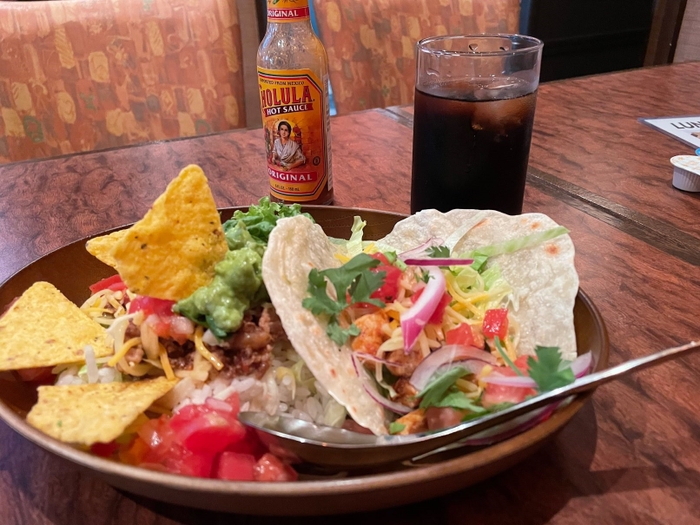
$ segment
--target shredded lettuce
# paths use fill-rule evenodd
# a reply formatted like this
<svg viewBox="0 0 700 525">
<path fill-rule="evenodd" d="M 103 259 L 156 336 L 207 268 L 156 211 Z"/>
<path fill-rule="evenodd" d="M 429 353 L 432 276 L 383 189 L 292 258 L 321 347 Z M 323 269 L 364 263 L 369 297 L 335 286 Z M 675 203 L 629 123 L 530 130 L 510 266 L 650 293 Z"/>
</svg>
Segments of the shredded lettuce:
<svg viewBox="0 0 700 525">
<path fill-rule="evenodd" d="M 508 253 L 513 253 L 520 250 L 533 247 L 553 238 L 569 233 L 568 229 L 562 226 L 559 226 L 540 232 L 512 239 L 492 245 L 478 248 L 467 255 L 468 258 L 475 259 L 472 265 L 478 272 L 482 269 L 489 258 Z"/>
<path fill-rule="evenodd" d="M 484 311 L 491 308 L 496 308 L 504 303 L 508 297 L 512 295 L 513 291 L 512 287 L 502 276 L 500 269 L 498 265 L 494 265 L 480 273 L 484 283 L 484 288 L 488 293 L 488 298 L 485 302 L 485 307 Z"/>
<path fill-rule="evenodd" d="M 290 217 L 301 214 L 301 206 L 297 204 L 288 205 L 271 202 L 269 197 L 262 197 L 257 205 L 251 205 L 246 213 L 240 210 L 235 211 L 232 218 L 222 225 L 228 241 L 230 235 L 229 231 L 237 228 L 239 220 L 242 221 L 250 235 L 257 241 L 267 244 L 271 232 L 280 218 Z M 307 212 L 302 214 L 313 221 L 313 219 Z"/>
<path fill-rule="evenodd" d="M 354 216 L 353 224 L 351 228 L 352 233 L 346 244 L 347 256 L 351 258 L 363 252 L 363 230 L 367 223 L 358 216 Z"/>
</svg>

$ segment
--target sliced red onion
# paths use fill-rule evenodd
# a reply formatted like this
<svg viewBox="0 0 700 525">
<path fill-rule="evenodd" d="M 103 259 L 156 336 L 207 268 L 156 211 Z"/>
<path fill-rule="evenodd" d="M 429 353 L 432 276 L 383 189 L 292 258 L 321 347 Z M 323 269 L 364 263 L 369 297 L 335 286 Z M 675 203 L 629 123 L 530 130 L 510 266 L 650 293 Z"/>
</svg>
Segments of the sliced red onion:
<svg viewBox="0 0 700 525">
<path fill-rule="evenodd" d="M 571 369 L 577 379 L 589 373 L 592 363 L 592 355 L 590 351 L 577 357 L 571 364 Z"/>
<path fill-rule="evenodd" d="M 485 382 L 499 385 L 523 388 L 532 388 L 537 389 L 538 387 L 537 383 L 531 378 L 527 376 L 505 376 L 496 372 L 480 378 Z"/>
<path fill-rule="evenodd" d="M 400 321 L 404 343 L 404 351 L 408 355 L 419 336 L 421 331 L 425 326 L 440 302 L 443 296 L 446 286 L 446 282 L 441 270 L 434 268 L 427 268 L 430 277 L 424 290 L 418 299 L 409 310 L 400 315 Z"/>
<path fill-rule="evenodd" d="M 404 261 L 407 265 L 426 266 L 464 266 L 472 264 L 474 261 L 473 259 L 455 258 L 412 258 L 405 258 Z"/>
<path fill-rule="evenodd" d="M 479 373 L 486 364 L 496 365 L 497 361 L 489 352 L 475 348 L 461 345 L 446 345 L 428 355 L 417 367 L 410 379 L 411 384 L 420 392 L 426 387 L 430 379 L 436 372 L 441 371 L 453 364 L 462 366 L 474 373 Z"/>
<path fill-rule="evenodd" d="M 390 400 L 381 395 L 377 390 L 372 380 L 364 370 L 360 363 L 358 358 L 354 352 L 351 356 L 355 372 L 360 379 L 364 389 L 373 400 L 390 411 L 403 415 L 409 413 L 411 409 L 399 403 Z"/>
<path fill-rule="evenodd" d="M 427 249 L 433 246 L 438 246 L 443 244 L 443 240 L 439 238 L 432 238 L 432 237 L 417 247 L 407 251 L 401 253 L 397 256 L 403 260 L 406 258 L 417 257 L 426 254 Z"/>
</svg>

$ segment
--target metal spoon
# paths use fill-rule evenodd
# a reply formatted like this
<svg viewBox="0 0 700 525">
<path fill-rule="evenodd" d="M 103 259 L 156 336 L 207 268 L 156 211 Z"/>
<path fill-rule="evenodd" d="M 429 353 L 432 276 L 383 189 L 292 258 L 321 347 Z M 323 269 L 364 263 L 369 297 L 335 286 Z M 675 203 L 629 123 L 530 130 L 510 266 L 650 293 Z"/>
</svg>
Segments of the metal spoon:
<svg viewBox="0 0 700 525">
<path fill-rule="evenodd" d="M 513 420 L 536 409 L 576 394 L 582 393 L 639 370 L 665 362 L 700 349 L 700 341 L 694 341 L 687 344 L 628 361 L 614 367 L 587 375 L 567 385 L 531 398 L 507 409 L 440 430 L 403 436 L 391 435 L 378 436 L 359 433 L 337 428 L 321 426 L 287 416 L 270 416 L 263 412 L 240 412 L 239 417 L 240 421 L 256 430 L 259 436 L 276 454 L 284 454 L 287 458 L 325 467 L 349 469 L 363 468 L 397 462 L 422 455 L 490 428 Z"/>
</svg>

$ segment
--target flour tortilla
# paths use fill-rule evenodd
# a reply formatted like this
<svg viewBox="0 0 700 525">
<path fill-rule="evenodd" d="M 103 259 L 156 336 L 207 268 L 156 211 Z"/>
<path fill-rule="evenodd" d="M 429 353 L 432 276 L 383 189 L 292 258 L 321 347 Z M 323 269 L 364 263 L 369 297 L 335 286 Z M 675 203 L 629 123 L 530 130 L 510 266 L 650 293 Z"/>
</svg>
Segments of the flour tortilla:
<svg viewBox="0 0 700 525">
<path fill-rule="evenodd" d="M 573 308 L 579 285 L 578 277 L 574 264 L 574 246 L 568 234 L 522 250 L 489 258 L 487 266 L 498 265 L 504 278 L 511 286 L 514 292 L 511 314 L 520 325 L 520 340 L 516 349 L 518 355 L 534 355 L 536 346 L 558 346 L 563 359 L 574 360 L 577 354 L 573 315 Z M 476 249 L 560 226 L 545 214 L 531 213 L 513 216 L 494 211 L 470 210 L 454 210 L 444 213 L 434 210 L 424 210 L 397 223 L 392 232 L 378 243 L 395 249 L 399 252 L 414 248 L 431 239 L 438 239 L 451 248 L 453 254 L 467 254 Z"/>
<path fill-rule="evenodd" d="M 347 345 L 339 346 L 326 335 L 326 323 L 301 306 L 303 299 L 307 297 L 308 275 L 312 267 L 321 270 L 342 265 L 334 255 L 336 251 L 322 229 L 303 215 L 280 220 L 270 236 L 269 244 L 263 259 L 263 278 L 273 303 L 292 344 L 316 378 L 338 402 L 344 405 L 355 421 L 378 434 L 387 433 L 384 409 L 365 390 L 352 362 L 352 349 Z M 520 327 L 520 339 L 516 348 L 519 355 L 534 355 L 536 346 L 558 346 L 564 359 L 572 360 L 577 356 L 573 316 L 573 307 L 578 288 L 578 278 L 574 265 L 574 247 L 569 235 L 562 235 L 533 247 L 489 258 L 488 266 L 498 264 L 502 275 L 513 289 L 511 314 Z M 476 249 L 547 230 L 559 225 L 543 214 L 529 214 L 510 216 L 494 211 L 458 210 L 442 213 L 435 210 L 426 210 L 400 221 L 388 236 L 376 242 L 377 247 L 401 252 L 415 248 L 430 240 L 449 246 L 454 254 L 466 254 Z"/>
<path fill-rule="evenodd" d="M 351 349 L 348 345 L 339 346 L 326 335 L 326 323 L 302 306 L 303 299 L 307 297 L 308 275 L 312 268 L 325 269 L 342 265 L 334 256 L 335 250 L 320 226 L 302 215 L 279 220 L 270 236 L 268 246 L 264 255 L 262 273 L 266 287 L 291 343 L 315 377 L 339 403 L 343 405 L 354 420 L 376 434 L 387 434 L 385 411 L 364 389 L 362 379 L 358 376 L 353 363 Z M 360 366 L 360 373 L 367 373 Z"/>
</svg>

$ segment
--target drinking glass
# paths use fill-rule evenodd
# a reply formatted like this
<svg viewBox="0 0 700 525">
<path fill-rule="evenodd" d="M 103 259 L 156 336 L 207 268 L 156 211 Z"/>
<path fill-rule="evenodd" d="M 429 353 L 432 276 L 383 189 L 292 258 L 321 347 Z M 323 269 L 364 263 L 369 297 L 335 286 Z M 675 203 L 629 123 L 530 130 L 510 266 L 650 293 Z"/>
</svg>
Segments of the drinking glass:
<svg viewBox="0 0 700 525">
<path fill-rule="evenodd" d="M 436 36 L 424 39 L 417 43 L 417 67 L 414 110 L 412 184 L 411 193 L 411 213 L 431 207 L 443 211 L 458 208 L 491 209 L 514 215 L 521 213 L 531 139 L 543 43 L 526 35 L 483 35 Z"/>
</svg>

